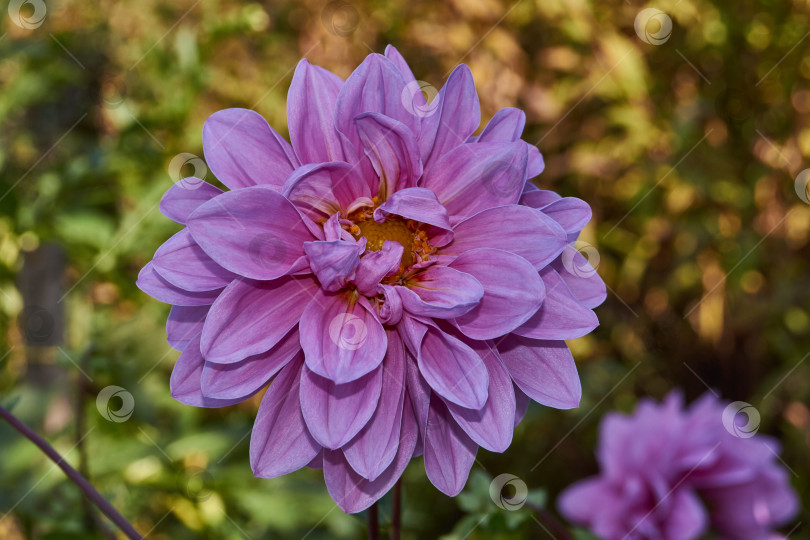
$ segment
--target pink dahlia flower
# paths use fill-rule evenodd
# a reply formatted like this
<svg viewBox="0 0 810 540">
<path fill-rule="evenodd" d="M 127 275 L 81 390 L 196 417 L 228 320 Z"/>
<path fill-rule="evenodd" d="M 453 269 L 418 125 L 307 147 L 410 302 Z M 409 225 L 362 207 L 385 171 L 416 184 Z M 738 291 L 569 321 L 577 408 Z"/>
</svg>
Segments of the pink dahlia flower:
<svg viewBox="0 0 810 540">
<path fill-rule="evenodd" d="M 611 412 L 602 421 L 597 455 L 601 468 L 600 475 L 574 484 L 561 494 L 560 509 L 568 519 L 587 526 L 605 540 L 636 539 L 687 540 L 697 538 L 711 529 L 723 539 L 763 540 L 781 537 L 772 535 L 772 529 L 789 521 L 798 509 L 798 501 L 789 481 L 786 470 L 776 461 L 780 448 L 774 439 L 739 429 L 738 421 L 746 418 L 709 393 L 684 410 L 681 393 L 671 392 L 661 404 L 644 399 L 630 417 Z"/>
<path fill-rule="evenodd" d="M 390 46 L 385 55 L 371 54 L 346 81 L 302 59 L 296 70 L 287 101 L 290 145 L 252 110 L 233 109 L 217 112 L 204 123 L 203 146 L 208 165 L 229 192 L 194 178 L 174 185 L 160 202 L 163 214 L 186 227 L 163 244 L 138 276 L 141 290 L 173 306 L 167 324 L 168 342 L 182 352 L 171 376 L 171 392 L 178 401 L 195 406 L 219 407 L 245 400 L 267 385 L 251 437 L 250 456 L 254 475 L 272 478 L 307 466 L 322 467 L 328 491 L 344 511 L 357 512 L 371 505 L 393 486 L 412 457 L 423 455 L 428 477 L 437 488 L 451 496 L 462 490 L 479 446 L 498 453 L 506 450 L 529 398 L 558 409 L 578 406 L 581 385 L 565 340 L 580 337 L 598 326 L 593 310 L 605 297 L 604 283 L 571 244 L 592 215 L 587 203 L 537 189 L 526 181 L 544 170 L 538 150 L 520 139 L 526 116 L 517 109 L 502 109 L 476 138 L 471 136 L 480 123 L 479 105 L 470 69 L 459 65 L 430 106 L 400 53 Z"/>
</svg>

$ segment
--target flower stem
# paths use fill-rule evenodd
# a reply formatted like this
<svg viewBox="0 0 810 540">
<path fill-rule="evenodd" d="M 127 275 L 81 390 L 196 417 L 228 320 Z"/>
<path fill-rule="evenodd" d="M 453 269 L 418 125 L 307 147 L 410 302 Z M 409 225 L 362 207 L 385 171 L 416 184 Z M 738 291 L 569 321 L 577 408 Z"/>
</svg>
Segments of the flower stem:
<svg viewBox="0 0 810 540">
<path fill-rule="evenodd" d="M 372 506 L 368 508 L 367 514 L 368 518 L 368 536 L 369 540 L 379 540 L 379 532 L 378 513 L 378 509 L 376 501 Z"/>
<path fill-rule="evenodd" d="M 392 528 L 390 540 L 400 540 L 401 520 L 401 482 L 399 479 L 395 484 L 393 490 Z"/>
<path fill-rule="evenodd" d="M 68 478 L 75 483 L 92 502 L 131 540 L 143 540 L 142 536 L 79 472 L 67 463 L 64 459 L 51 445 L 5 408 L 0 405 L 0 416 L 25 437 L 29 439 L 58 466 L 62 469 Z"/>
</svg>

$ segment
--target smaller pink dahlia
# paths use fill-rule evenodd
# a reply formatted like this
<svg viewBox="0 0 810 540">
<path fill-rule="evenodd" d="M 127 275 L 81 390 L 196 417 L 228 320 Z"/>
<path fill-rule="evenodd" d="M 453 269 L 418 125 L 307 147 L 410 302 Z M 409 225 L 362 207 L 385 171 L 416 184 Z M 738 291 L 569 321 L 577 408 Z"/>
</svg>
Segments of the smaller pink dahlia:
<svg viewBox="0 0 810 540">
<path fill-rule="evenodd" d="M 182 352 L 170 379 L 173 397 L 194 406 L 219 407 L 242 401 L 269 385 L 261 403 L 251 439 L 251 465 L 257 477 L 277 477 L 305 466 L 322 467 L 329 493 L 345 512 L 357 512 L 370 506 L 393 486 L 412 457 L 423 455 L 428 477 L 441 492 L 454 496 L 463 488 L 479 446 L 498 453 L 506 450 L 530 398 L 553 408 L 577 407 L 581 392 L 576 368 L 565 341 L 588 333 L 599 324 L 592 310 L 605 299 L 604 283 L 571 244 L 592 215 L 586 202 L 537 189 L 526 181 L 544 170 L 538 149 L 520 139 L 526 116 L 517 109 L 502 109 L 476 138 L 481 113 L 470 69 L 459 65 L 431 105 L 427 105 L 406 62 L 392 46 L 383 55 L 371 54 L 346 81 L 302 59 L 293 77 L 287 107 L 291 145 L 252 110 L 230 109 L 213 114 L 202 129 L 206 163 L 230 192 L 199 180 L 178 182 L 160 203 L 163 214 L 186 227 L 163 244 L 138 277 L 139 288 L 173 307 L 167 324 L 168 342 Z"/>
</svg>

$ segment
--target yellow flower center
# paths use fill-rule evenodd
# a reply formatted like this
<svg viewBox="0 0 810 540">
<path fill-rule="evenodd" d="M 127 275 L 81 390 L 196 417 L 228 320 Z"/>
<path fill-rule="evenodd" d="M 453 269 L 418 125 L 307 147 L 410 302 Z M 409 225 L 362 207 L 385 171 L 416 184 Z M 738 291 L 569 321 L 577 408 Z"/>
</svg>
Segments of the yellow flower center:
<svg viewBox="0 0 810 540">
<path fill-rule="evenodd" d="M 359 230 L 358 236 L 363 236 L 367 239 L 366 249 L 373 251 L 380 251 L 383 245 L 386 240 L 396 241 L 403 246 L 402 264 L 403 268 L 408 268 L 414 263 L 413 258 L 414 240 L 419 236 L 415 228 L 411 228 L 407 222 L 395 219 L 389 219 L 382 223 L 378 223 L 372 219 L 357 223 Z"/>
</svg>

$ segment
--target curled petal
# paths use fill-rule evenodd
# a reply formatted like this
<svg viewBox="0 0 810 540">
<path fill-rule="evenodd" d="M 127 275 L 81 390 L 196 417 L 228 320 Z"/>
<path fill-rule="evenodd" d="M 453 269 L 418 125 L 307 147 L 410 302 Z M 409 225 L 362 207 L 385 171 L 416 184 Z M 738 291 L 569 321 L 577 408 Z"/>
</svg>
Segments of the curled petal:
<svg viewBox="0 0 810 540">
<path fill-rule="evenodd" d="M 360 292 L 368 296 L 372 296 L 376 293 L 378 285 L 383 278 L 396 272 L 400 268 L 404 248 L 399 242 L 386 240 L 383 244 L 381 251 L 373 251 L 365 254 L 360 260 L 354 280 L 354 282 Z"/>
<path fill-rule="evenodd" d="M 438 200 L 433 192 L 429 189 L 413 187 L 397 191 L 384 203 L 377 208 L 374 213 L 374 219 L 379 223 L 383 223 L 388 215 L 393 214 L 451 231 L 450 221 L 446 210 Z"/>
<path fill-rule="evenodd" d="M 478 281 L 470 275 L 445 266 L 433 265 L 407 281 L 407 287 L 398 287 L 397 291 L 400 295 L 404 308 L 411 313 L 418 316 L 440 318 L 444 319 L 458 317 L 470 311 L 481 301 L 485 290 Z"/>
<path fill-rule="evenodd" d="M 307 255 L 310 267 L 317 277 L 323 289 L 332 292 L 337 291 L 345 287 L 349 280 L 353 278 L 355 270 L 360 262 L 360 255 L 363 249 L 361 245 L 351 242 L 336 240 L 334 241 L 317 241 L 304 243 L 304 249 Z"/>
</svg>

